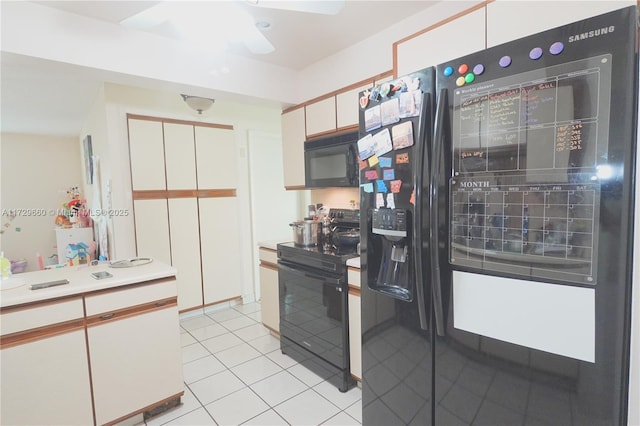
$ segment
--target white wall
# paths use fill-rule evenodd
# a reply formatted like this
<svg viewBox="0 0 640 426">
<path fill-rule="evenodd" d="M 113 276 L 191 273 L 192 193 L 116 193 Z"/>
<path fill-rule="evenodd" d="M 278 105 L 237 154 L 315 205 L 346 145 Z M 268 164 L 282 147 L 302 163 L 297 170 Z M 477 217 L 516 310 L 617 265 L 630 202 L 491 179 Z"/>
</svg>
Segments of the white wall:
<svg viewBox="0 0 640 426">
<path fill-rule="evenodd" d="M 87 183 L 84 164 L 82 163 L 81 168 L 83 179 L 84 194 L 86 194 L 88 208 L 95 212 L 96 208 L 96 199 L 95 194 L 100 193 L 101 195 L 100 200 L 102 208 L 106 208 L 106 202 L 107 192 L 106 187 L 108 182 L 111 178 L 110 157 L 110 150 L 108 144 L 108 126 L 104 104 L 105 100 L 104 88 L 102 88 L 97 95 L 88 113 L 87 118 L 80 135 L 80 141 L 82 157 L 81 161 L 84 162 L 83 140 L 87 136 L 91 136 L 93 156 L 96 158 L 98 164 L 93 167 L 98 167 L 99 173 L 99 182 Z M 93 215 L 96 239 L 96 243 L 99 237 L 97 232 L 98 226 L 98 221 L 103 220 L 107 223 L 107 240 L 110 241 L 114 238 L 113 231 L 113 223 L 111 219 L 101 215 L 97 217 Z M 111 260 L 113 256 L 112 244 L 109 244 L 111 250 L 106 257 Z"/>
<path fill-rule="evenodd" d="M 320 203 L 331 208 L 350 209 L 351 207 L 351 200 L 355 201 L 356 205 L 356 208 L 359 208 L 359 188 L 329 188 L 325 189 L 319 189 L 311 190 L 310 193 L 311 204 L 316 204 Z"/>
<path fill-rule="evenodd" d="M 280 133 L 270 133 L 259 131 L 249 131 L 248 148 L 250 183 L 252 253 L 254 258 L 253 265 L 253 274 L 256 298 L 260 298 L 258 243 L 265 241 L 288 241 L 292 239 L 292 233 L 289 223 L 299 219 L 298 209 L 299 201 L 305 191 L 286 191 L 284 187 L 282 155 L 282 139 Z"/>
<path fill-rule="evenodd" d="M 38 270 L 36 251 L 42 255 L 45 263 L 48 256 L 56 253 L 56 241 L 54 229 L 55 210 L 62 209 L 62 203 L 69 201 L 66 191 L 71 186 L 82 185 L 80 146 L 76 137 L 60 137 L 25 135 L 3 133 L 0 140 L 1 160 L 1 209 L 23 209 L 24 214 L 38 210 L 46 214 L 38 216 L 18 215 L 5 230 L 1 242 L 5 257 L 13 260 L 27 259 L 27 271 Z M 8 217 L 2 214 L 2 225 L 8 222 Z"/>
</svg>

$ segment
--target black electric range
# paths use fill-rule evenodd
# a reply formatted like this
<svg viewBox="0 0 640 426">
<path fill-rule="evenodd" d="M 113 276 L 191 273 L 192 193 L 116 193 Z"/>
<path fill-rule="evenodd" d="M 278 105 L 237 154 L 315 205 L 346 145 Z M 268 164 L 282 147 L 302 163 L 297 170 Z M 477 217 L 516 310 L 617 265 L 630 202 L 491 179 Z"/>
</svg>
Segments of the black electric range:
<svg viewBox="0 0 640 426">
<path fill-rule="evenodd" d="M 301 247 L 291 243 L 282 243 L 277 245 L 278 255 L 281 351 L 335 385 L 343 392 L 354 386 L 355 382 L 351 376 L 350 369 L 347 270 L 346 261 L 358 256 L 356 245 L 351 245 L 340 247 L 326 244 L 312 247 Z M 359 228 L 359 210 L 331 210 L 332 224 L 336 231 L 347 229 Z"/>
</svg>

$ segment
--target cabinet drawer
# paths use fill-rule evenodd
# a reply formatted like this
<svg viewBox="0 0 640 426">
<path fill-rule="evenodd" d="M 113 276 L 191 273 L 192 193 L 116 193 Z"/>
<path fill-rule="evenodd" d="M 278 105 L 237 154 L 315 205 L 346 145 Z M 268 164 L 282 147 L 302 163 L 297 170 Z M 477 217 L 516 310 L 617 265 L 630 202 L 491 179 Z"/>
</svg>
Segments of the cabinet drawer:
<svg viewBox="0 0 640 426">
<path fill-rule="evenodd" d="M 58 302 L 48 302 L 24 306 L 18 308 L 8 309 L 0 315 L 0 328 L 2 336 L 14 333 L 47 326 L 64 322 L 83 318 L 84 314 L 81 296 L 80 297 Z"/>
<path fill-rule="evenodd" d="M 259 258 L 261 262 L 266 262 L 271 263 L 275 265 L 277 264 L 277 251 L 269 249 L 264 248 L 260 248 L 259 251 Z"/>
<path fill-rule="evenodd" d="M 86 313 L 87 317 L 98 314 L 127 308 L 177 296 L 177 288 L 175 278 L 168 278 L 161 281 L 154 281 L 153 283 L 136 286 L 122 290 L 109 291 L 102 293 L 85 297 Z"/>
</svg>

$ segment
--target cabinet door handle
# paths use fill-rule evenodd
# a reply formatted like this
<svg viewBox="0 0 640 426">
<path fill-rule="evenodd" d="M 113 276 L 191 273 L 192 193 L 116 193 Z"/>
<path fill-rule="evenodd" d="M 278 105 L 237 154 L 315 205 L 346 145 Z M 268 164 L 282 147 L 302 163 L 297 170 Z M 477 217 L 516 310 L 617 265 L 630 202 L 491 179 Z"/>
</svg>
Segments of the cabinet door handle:
<svg viewBox="0 0 640 426">
<path fill-rule="evenodd" d="M 168 302 L 167 301 L 163 301 L 161 302 L 156 302 L 155 305 L 157 307 L 165 306 Z"/>
<path fill-rule="evenodd" d="M 113 313 L 108 313 L 110 314 L 101 315 L 100 318 L 101 320 L 105 320 L 113 318 L 116 315 Z"/>
</svg>

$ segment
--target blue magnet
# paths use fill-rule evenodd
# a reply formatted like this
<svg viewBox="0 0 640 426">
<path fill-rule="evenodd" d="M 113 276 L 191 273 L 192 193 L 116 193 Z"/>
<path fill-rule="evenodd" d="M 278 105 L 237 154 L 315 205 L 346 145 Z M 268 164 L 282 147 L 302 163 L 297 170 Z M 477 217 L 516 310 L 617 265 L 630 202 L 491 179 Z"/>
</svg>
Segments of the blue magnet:
<svg viewBox="0 0 640 426">
<path fill-rule="evenodd" d="M 392 163 L 392 158 L 386 157 L 379 157 L 379 164 L 381 168 L 387 168 L 391 167 Z"/>
<path fill-rule="evenodd" d="M 448 77 L 452 75 L 454 71 L 453 67 L 449 66 L 448 66 L 444 69 L 443 74 L 446 77 Z"/>
</svg>

